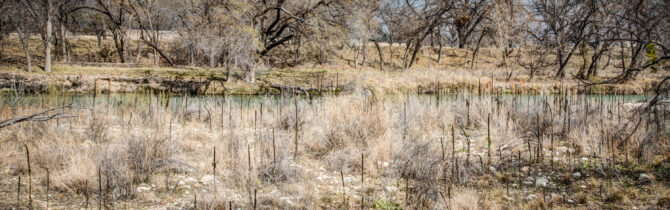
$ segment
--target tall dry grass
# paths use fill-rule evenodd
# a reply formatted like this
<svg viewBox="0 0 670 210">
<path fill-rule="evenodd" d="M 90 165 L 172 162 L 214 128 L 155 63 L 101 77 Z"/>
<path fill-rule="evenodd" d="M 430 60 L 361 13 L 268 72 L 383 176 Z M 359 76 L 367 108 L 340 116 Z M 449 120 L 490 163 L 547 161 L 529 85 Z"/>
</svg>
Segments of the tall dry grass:
<svg viewBox="0 0 670 210">
<path fill-rule="evenodd" d="M 639 115 L 622 96 L 554 95 L 478 95 L 465 92 L 455 95 L 380 95 L 369 89 L 357 89 L 354 94 L 309 99 L 292 97 L 222 98 L 211 97 L 195 98 L 172 97 L 169 106 L 165 95 L 137 96 L 109 104 L 100 96 L 96 105 L 81 103 L 71 111 L 77 117 L 39 123 L 24 123 L 1 130 L 2 154 L 0 161 L 3 177 L 15 177 L 27 173 L 22 144 L 26 144 L 31 150 L 37 183 L 46 183 L 45 170 L 49 169 L 52 189 L 80 200 L 90 194 L 90 206 L 99 201 L 111 208 L 127 201 L 144 207 L 175 206 L 215 209 L 226 206 L 272 208 L 357 208 L 394 203 L 405 208 L 422 208 L 495 209 L 509 207 L 527 207 L 531 204 L 523 199 L 500 201 L 503 192 L 474 190 L 473 186 L 502 188 L 501 183 L 521 183 L 526 175 L 516 169 L 526 166 L 538 171 L 550 166 L 570 168 L 580 167 L 582 157 L 589 158 L 601 169 L 612 169 L 611 164 L 625 164 L 654 159 L 655 155 L 668 154 L 668 135 L 666 110 L 659 110 L 655 116 Z M 63 101 L 58 100 L 37 104 L 3 105 L 2 118 L 28 114 Z M 154 202 L 144 202 L 147 198 L 146 185 L 151 190 Z M 497 170 L 498 176 L 491 176 L 489 166 Z"/>
</svg>

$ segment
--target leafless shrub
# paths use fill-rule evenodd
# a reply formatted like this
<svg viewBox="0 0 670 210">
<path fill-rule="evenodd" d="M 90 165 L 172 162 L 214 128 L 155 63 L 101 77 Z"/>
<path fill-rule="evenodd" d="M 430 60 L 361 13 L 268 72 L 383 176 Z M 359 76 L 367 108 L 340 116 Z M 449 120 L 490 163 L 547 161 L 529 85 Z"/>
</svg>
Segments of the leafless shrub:
<svg viewBox="0 0 670 210">
<path fill-rule="evenodd" d="M 108 122 L 102 117 L 104 116 L 99 116 L 93 115 L 90 120 L 86 130 L 85 131 L 85 136 L 90 140 L 94 142 L 99 143 L 107 141 L 108 127 Z"/>
<path fill-rule="evenodd" d="M 170 163 L 175 163 L 173 156 L 177 153 L 177 149 L 174 144 L 174 142 L 170 142 L 168 138 L 156 136 L 146 136 L 140 137 L 132 136 L 127 141 L 127 154 L 128 166 L 131 172 L 132 179 L 133 183 L 140 183 L 148 181 L 155 172 L 169 167 Z"/>
<path fill-rule="evenodd" d="M 330 116 L 326 133 L 325 139 L 323 143 L 323 149 L 330 151 L 337 150 L 347 146 L 355 145 L 359 147 L 368 147 L 370 140 L 377 138 L 385 133 L 386 128 L 383 123 L 385 119 L 382 116 L 383 113 L 379 113 L 380 110 L 376 109 L 372 109 L 365 112 L 361 112 L 359 107 L 352 107 L 353 110 L 359 110 L 345 113 L 337 112 Z"/>
<path fill-rule="evenodd" d="M 439 198 L 439 189 L 436 183 L 445 166 L 443 164 L 444 162 L 440 160 L 440 156 L 434 150 L 435 146 L 429 141 L 421 140 L 410 140 L 405 143 L 402 151 L 397 152 L 394 156 L 393 167 L 401 177 L 407 180 L 411 180 L 411 184 L 409 190 L 413 197 L 417 199 L 417 203 L 422 205 L 436 202 Z"/>
<path fill-rule="evenodd" d="M 360 169 L 360 151 L 356 150 L 352 148 L 344 148 L 346 149 L 337 150 L 330 153 L 324 157 L 324 159 L 327 165 L 327 169 L 331 171 L 341 171 L 346 172 L 355 171 L 356 169 Z"/>
<path fill-rule="evenodd" d="M 68 165 L 66 161 L 62 161 L 68 159 L 72 155 L 76 148 L 71 147 L 68 143 L 62 142 L 66 140 L 62 139 L 57 140 L 52 138 L 48 138 L 43 140 L 36 142 L 34 146 L 36 151 L 33 155 L 33 160 L 36 166 L 40 168 L 48 169 L 53 170 L 59 170 L 64 168 Z"/>
<path fill-rule="evenodd" d="M 667 126 L 667 121 L 662 123 L 660 119 L 654 121 L 652 116 L 648 126 L 646 127 L 648 128 L 646 132 L 642 132 L 643 137 L 637 148 L 633 147 L 633 151 L 636 152 L 637 156 L 647 159 L 650 159 L 656 155 L 670 155 L 670 127 Z M 638 130 L 633 132 L 639 132 Z M 659 117 L 658 115 L 654 117 Z"/>
<path fill-rule="evenodd" d="M 121 198 L 129 198 L 134 196 L 132 171 L 129 167 L 128 158 L 129 160 L 129 155 L 127 149 L 120 145 L 111 145 L 104 150 L 99 152 L 96 157 L 100 175 L 104 196 L 109 199 L 114 200 Z M 95 177 L 96 173 L 90 177 Z"/>
<path fill-rule="evenodd" d="M 56 172 L 53 177 L 54 189 L 58 191 L 75 193 L 79 194 L 88 192 L 94 188 L 92 184 L 95 176 L 96 163 L 91 157 L 91 156 L 85 153 L 71 153 L 68 159 L 64 159 L 67 166 L 62 170 Z M 90 185 L 86 186 L 87 181 Z"/>
<path fill-rule="evenodd" d="M 263 166 L 261 166 L 259 173 L 259 177 L 264 181 L 270 183 L 293 182 L 301 180 L 303 176 L 303 172 L 301 168 L 297 167 L 293 160 L 285 156 L 281 156 L 274 162 L 269 162 Z"/>
<path fill-rule="evenodd" d="M 280 115 L 277 123 L 279 128 L 283 129 L 284 130 L 294 130 L 296 125 L 296 111 L 293 104 L 292 106 L 284 107 L 284 109 Z M 303 125 L 305 124 L 305 120 L 302 116 L 305 114 L 301 113 L 301 109 L 299 107 L 298 114 L 298 121 L 297 125 L 299 128 Z"/>
</svg>

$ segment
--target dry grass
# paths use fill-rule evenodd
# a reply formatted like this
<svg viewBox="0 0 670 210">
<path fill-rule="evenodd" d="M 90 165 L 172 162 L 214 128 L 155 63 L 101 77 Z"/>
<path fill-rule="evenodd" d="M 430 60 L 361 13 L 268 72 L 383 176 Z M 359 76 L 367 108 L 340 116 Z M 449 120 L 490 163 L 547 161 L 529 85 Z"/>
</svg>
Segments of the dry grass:
<svg viewBox="0 0 670 210">
<path fill-rule="evenodd" d="M 166 96 L 135 96 L 141 99 L 111 97 L 122 101 L 109 104 L 105 96 L 99 96 L 95 108 L 89 101 L 73 111 L 75 118 L 39 123 L 24 123 L 0 130 L 2 153 L 0 157 L 1 184 L 0 205 L 7 208 L 16 204 L 16 177 L 21 176 L 25 190 L 27 172 L 23 144 L 31 149 L 35 206 L 45 208 L 46 169 L 50 170 L 51 208 L 84 208 L 86 195 L 90 196 L 89 207 L 95 207 L 100 199 L 110 207 L 158 208 L 171 206 L 213 209 L 225 206 L 271 208 L 341 208 L 380 207 L 482 209 L 539 208 L 596 208 L 611 204 L 642 208 L 655 207 L 662 192 L 668 192 L 667 179 L 662 178 L 670 164 L 664 157 L 670 152 L 662 146 L 651 150 L 640 149 L 651 142 L 664 145 L 668 131 L 646 122 L 626 141 L 618 136 L 632 132 L 633 111 L 620 96 L 550 95 L 471 95 L 466 92 L 456 95 L 441 95 L 439 105 L 435 95 L 383 95 L 371 89 L 356 89 L 353 94 L 315 98 L 269 97 L 245 98 L 172 98 L 166 109 Z M 62 102 L 46 98 L 42 103 L 3 104 L 2 119 L 31 113 Z M 637 183 L 639 173 L 647 173 L 655 179 L 651 184 Z M 535 178 L 548 178 L 547 188 L 535 187 Z M 496 172 L 491 172 L 488 164 L 488 147 L 492 152 L 490 161 Z M 583 178 L 571 178 L 574 171 L 581 171 Z M 28 192 L 22 190 L 21 200 L 26 201 Z M 9 95 L 3 101 L 21 101 Z M 491 146 L 486 142 L 490 126 Z M 553 150 L 555 158 L 552 165 L 550 159 Z M 522 183 L 531 178 L 530 186 Z"/>
</svg>

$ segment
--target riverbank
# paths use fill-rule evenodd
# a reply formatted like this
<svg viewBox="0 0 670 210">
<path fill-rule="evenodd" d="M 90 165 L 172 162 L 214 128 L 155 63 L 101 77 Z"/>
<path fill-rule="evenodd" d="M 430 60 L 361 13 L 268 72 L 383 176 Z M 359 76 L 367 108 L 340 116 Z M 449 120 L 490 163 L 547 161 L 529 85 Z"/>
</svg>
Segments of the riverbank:
<svg viewBox="0 0 670 210">
<path fill-rule="evenodd" d="M 259 95 L 272 94 L 279 94 L 285 91 L 297 91 L 298 93 L 319 94 L 326 92 L 339 92 L 346 93 L 358 90 L 365 90 L 380 94 L 421 93 L 459 93 L 463 92 L 478 93 L 513 93 L 520 94 L 559 93 L 567 90 L 574 93 L 623 94 L 644 94 L 652 89 L 662 76 L 658 73 L 647 73 L 626 84 L 613 84 L 585 87 L 581 82 L 571 78 L 560 80 L 549 77 L 537 77 L 529 80 L 527 76 L 519 76 L 509 81 L 495 76 L 496 70 L 467 71 L 461 68 L 445 69 L 413 69 L 398 71 L 381 71 L 369 68 L 357 69 L 334 66 L 303 67 L 291 69 L 258 70 L 256 83 L 248 83 L 241 80 L 243 72 L 234 72 L 233 81 L 227 82 L 224 69 L 188 68 L 145 67 L 95 66 L 67 65 L 56 65 L 52 73 L 38 72 L 30 73 L 18 68 L 6 67 L 0 69 L 0 91 L 18 91 L 32 93 L 62 92 L 83 94 L 96 92 L 128 93 L 163 92 L 197 94 Z"/>
</svg>

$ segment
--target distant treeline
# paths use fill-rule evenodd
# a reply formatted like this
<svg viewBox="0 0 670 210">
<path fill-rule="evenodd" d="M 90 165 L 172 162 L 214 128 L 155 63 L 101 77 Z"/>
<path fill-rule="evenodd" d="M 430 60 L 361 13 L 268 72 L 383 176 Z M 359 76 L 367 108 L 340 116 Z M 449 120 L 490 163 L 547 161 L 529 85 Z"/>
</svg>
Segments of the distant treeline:
<svg viewBox="0 0 670 210">
<path fill-rule="evenodd" d="M 358 67 L 359 57 L 366 63 L 368 46 L 376 48 L 380 68 L 384 69 L 384 57 L 393 57 L 393 50 L 382 50 L 387 46 L 404 48 L 401 69 L 414 66 L 423 46 L 430 46 L 437 51 L 437 63 L 442 60 L 442 47 L 466 48 L 474 61 L 481 46 L 499 49 L 502 59 L 500 66 L 506 69 L 511 63 L 529 70 L 531 78 L 536 71 L 551 71 L 553 76 L 560 78 L 566 77 L 566 67 L 571 59 L 583 59 L 582 67 L 569 75 L 587 81 L 602 69 L 608 67 L 621 69 L 620 75 L 604 82 L 617 83 L 626 82 L 645 69 L 658 70 L 669 57 L 668 48 L 670 40 L 670 2 L 662 0 L 455 0 L 290 0 L 23 0 L 0 0 L 0 38 L 12 33 L 18 34 L 26 56 L 28 71 L 32 70 L 26 39 L 32 35 L 38 34 L 44 42 L 44 71 L 51 71 L 51 52 L 55 53 L 64 62 L 68 62 L 69 34 L 97 36 L 98 45 L 107 37 L 112 38 L 119 63 L 133 62 L 132 55 L 142 53 L 131 48 L 131 34 L 153 51 L 155 65 L 223 66 L 228 71 L 238 68 L 245 72 L 244 79 L 253 83 L 258 63 L 268 66 L 297 65 L 304 62 L 329 63 L 344 48 L 354 53 L 354 64 Z M 173 31 L 168 39 L 163 31 Z"/>
</svg>

